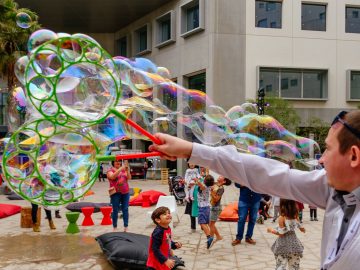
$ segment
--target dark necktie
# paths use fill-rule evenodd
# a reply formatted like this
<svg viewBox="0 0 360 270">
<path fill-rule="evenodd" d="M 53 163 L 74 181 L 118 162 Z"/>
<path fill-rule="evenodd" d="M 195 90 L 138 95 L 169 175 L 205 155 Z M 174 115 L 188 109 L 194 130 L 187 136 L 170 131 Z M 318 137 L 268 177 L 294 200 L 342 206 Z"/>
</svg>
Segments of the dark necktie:
<svg viewBox="0 0 360 270">
<path fill-rule="evenodd" d="M 356 205 L 346 205 L 345 201 L 341 206 L 344 212 L 344 214 L 340 230 L 339 237 L 338 235 L 337 249 L 336 253 L 338 253 L 339 250 L 343 240 L 345 236 L 349 226 L 351 218 L 352 218 Z"/>
</svg>

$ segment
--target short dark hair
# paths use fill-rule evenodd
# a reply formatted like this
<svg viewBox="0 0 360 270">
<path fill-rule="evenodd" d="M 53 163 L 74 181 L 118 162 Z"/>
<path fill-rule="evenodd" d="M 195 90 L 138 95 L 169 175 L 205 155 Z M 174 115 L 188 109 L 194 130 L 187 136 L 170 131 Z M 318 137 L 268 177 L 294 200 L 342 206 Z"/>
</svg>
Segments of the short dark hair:
<svg viewBox="0 0 360 270">
<path fill-rule="evenodd" d="M 280 214 L 291 219 L 295 219 L 298 217 L 298 213 L 299 211 L 296 202 L 293 200 L 284 199 L 280 199 Z"/>
<path fill-rule="evenodd" d="M 123 163 L 119 160 L 116 160 L 114 161 L 115 160 L 111 161 L 112 166 L 114 166 L 114 163 L 117 162 Z"/>
<path fill-rule="evenodd" d="M 214 181 L 214 177 L 210 175 L 206 175 L 204 179 L 204 182 L 205 186 L 209 187 L 214 185 L 215 179 Z"/>
<path fill-rule="evenodd" d="M 339 151 L 341 154 L 345 154 L 351 147 L 351 146 L 356 145 L 360 148 L 360 139 L 357 137 L 344 126 L 341 129 L 338 134 L 339 147 Z M 348 125 L 355 129 L 355 130 L 360 131 L 360 110 L 355 110 L 350 112 L 345 115 L 344 119 Z"/>
<path fill-rule="evenodd" d="M 170 210 L 168 207 L 162 206 L 157 208 L 153 211 L 153 212 L 151 216 L 151 218 L 156 225 L 158 225 L 158 222 L 157 224 L 156 219 L 159 219 L 161 215 L 166 214 L 166 213 L 171 211 Z"/>
<path fill-rule="evenodd" d="M 226 178 L 224 178 L 225 183 L 224 184 L 225 186 L 229 186 L 233 183 L 232 182 L 230 179 Z"/>
</svg>

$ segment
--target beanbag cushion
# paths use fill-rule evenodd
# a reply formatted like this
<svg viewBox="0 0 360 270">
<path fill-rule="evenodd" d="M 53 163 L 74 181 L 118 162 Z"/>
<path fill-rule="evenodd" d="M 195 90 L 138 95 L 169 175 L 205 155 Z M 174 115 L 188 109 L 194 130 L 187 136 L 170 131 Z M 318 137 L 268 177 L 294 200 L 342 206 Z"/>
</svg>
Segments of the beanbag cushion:
<svg viewBox="0 0 360 270">
<path fill-rule="evenodd" d="M 74 202 L 76 203 L 71 203 L 66 206 L 66 210 L 67 209 L 72 212 L 81 212 L 81 208 L 86 207 L 94 207 L 94 213 L 100 212 L 100 207 L 106 206 L 110 206 L 110 204 L 108 203 L 102 203 L 84 202 Z"/>
<path fill-rule="evenodd" d="M 108 261 L 117 269 L 146 269 L 146 263 L 148 256 L 148 250 L 150 238 L 147 236 L 139 234 L 119 232 L 111 232 L 99 236 L 95 238 L 99 245 L 102 250 L 107 257 Z"/>
<path fill-rule="evenodd" d="M 0 204 L 0 218 L 4 218 L 15 214 L 20 212 L 21 210 L 21 206 L 16 205 L 4 204 Z"/>
<path fill-rule="evenodd" d="M 154 190 L 149 190 L 147 191 L 142 192 L 136 197 L 131 199 L 129 205 L 132 206 L 141 206 L 143 201 L 143 195 L 149 195 L 150 197 L 150 204 L 152 205 L 156 204 L 160 196 L 166 196 L 166 194 L 162 192 Z"/>
<path fill-rule="evenodd" d="M 238 202 L 234 202 L 232 203 L 231 203 L 224 208 L 219 216 L 219 219 L 225 221 L 235 221 L 237 222 L 239 217 L 238 216 Z"/>
<path fill-rule="evenodd" d="M 24 200 L 22 197 L 15 193 L 12 194 L 7 196 L 8 199 L 11 200 Z"/>
</svg>

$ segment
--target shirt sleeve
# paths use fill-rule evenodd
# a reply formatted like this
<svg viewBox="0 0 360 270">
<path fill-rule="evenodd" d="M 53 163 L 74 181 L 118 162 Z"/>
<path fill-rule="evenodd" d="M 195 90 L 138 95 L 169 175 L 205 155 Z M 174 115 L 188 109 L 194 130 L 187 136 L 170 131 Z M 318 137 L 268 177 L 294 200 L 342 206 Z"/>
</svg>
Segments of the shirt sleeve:
<svg viewBox="0 0 360 270">
<path fill-rule="evenodd" d="M 281 198 L 291 199 L 304 202 L 325 209 L 327 200 L 330 196 L 331 190 L 327 183 L 325 170 L 316 170 L 308 172 L 294 169 L 290 169 L 288 165 L 275 160 L 264 158 L 254 155 L 238 153 L 235 147 L 231 145 L 219 147 L 213 147 L 194 143 L 192 153 L 189 162 L 202 166 L 211 168 L 215 172 L 228 178 L 239 184 L 246 186 L 252 190 L 259 193 L 266 193 L 277 196 Z"/>
<path fill-rule="evenodd" d="M 152 235 L 152 244 L 151 248 L 157 260 L 162 264 L 167 260 L 167 257 L 166 257 L 161 253 L 160 248 L 162 243 L 164 232 L 165 231 L 157 227 L 154 231 Z"/>
</svg>

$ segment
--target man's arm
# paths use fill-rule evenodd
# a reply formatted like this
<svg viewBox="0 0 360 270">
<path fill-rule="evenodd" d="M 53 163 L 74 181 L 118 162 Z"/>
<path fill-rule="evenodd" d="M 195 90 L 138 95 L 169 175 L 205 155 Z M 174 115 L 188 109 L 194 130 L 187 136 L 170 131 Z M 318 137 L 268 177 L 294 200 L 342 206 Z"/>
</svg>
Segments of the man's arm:
<svg viewBox="0 0 360 270">
<path fill-rule="evenodd" d="M 253 155 L 238 153 L 234 146 L 212 147 L 193 143 L 192 152 L 190 162 L 209 167 L 217 173 L 226 177 L 240 184 L 248 187 L 255 192 L 272 194 L 282 198 L 292 199 L 312 204 L 324 209 L 326 206 L 326 202 L 330 194 L 330 189 L 328 185 L 324 170 L 316 170 L 308 172 L 292 169 L 287 165 L 275 160 L 268 159 Z"/>
</svg>

